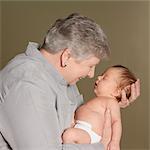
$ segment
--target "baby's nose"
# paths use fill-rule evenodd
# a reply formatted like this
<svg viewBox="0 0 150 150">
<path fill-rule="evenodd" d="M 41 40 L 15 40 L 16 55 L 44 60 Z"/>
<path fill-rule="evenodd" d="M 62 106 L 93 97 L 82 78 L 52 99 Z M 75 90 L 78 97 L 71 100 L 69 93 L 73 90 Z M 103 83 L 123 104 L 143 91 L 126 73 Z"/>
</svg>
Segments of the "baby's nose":
<svg viewBox="0 0 150 150">
<path fill-rule="evenodd" d="M 95 83 L 96 86 L 100 80 L 98 79 L 100 78 L 98 78 Z"/>
<path fill-rule="evenodd" d="M 98 76 L 98 80 L 101 80 L 102 76 Z"/>
<path fill-rule="evenodd" d="M 98 79 L 95 83 L 96 87 L 98 83 Z"/>
</svg>

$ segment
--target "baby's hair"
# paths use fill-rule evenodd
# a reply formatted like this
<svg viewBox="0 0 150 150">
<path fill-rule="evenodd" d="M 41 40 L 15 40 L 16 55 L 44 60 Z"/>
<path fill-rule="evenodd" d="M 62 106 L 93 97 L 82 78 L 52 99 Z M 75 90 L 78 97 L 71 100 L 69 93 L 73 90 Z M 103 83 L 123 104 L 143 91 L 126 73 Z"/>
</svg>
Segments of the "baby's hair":
<svg viewBox="0 0 150 150">
<path fill-rule="evenodd" d="M 120 69 L 120 82 L 118 86 L 118 89 L 119 87 L 122 91 L 124 89 L 126 93 L 126 98 L 127 96 L 128 100 L 131 95 L 131 89 L 130 85 L 136 82 L 137 80 L 137 78 L 135 76 L 128 68 L 121 65 L 115 65 L 111 67 Z M 120 95 L 115 98 L 118 100 L 118 102 L 121 101 L 121 92 Z"/>
</svg>

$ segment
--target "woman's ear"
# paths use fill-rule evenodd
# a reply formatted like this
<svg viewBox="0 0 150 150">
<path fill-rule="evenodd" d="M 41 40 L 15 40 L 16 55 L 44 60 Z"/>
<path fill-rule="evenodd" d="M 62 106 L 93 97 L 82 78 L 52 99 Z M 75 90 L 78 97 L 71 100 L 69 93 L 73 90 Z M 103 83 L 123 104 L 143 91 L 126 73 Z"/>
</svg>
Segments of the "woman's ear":
<svg viewBox="0 0 150 150">
<path fill-rule="evenodd" d="M 60 58 L 61 66 L 62 67 L 66 67 L 69 59 L 71 56 L 70 50 L 66 48 L 66 49 L 63 50 Z"/>
</svg>

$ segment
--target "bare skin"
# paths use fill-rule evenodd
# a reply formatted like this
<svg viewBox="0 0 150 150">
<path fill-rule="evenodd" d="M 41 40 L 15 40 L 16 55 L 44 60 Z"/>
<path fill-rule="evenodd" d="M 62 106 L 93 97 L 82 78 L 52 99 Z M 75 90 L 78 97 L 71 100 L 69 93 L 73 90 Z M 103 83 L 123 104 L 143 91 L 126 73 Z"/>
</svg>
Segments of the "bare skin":
<svg viewBox="0 0 150 150">
<path fill-rule="evenodd" d="M 109 97 L 108 97 L 100 96 L 102 97 L 97 97 L 91 100 L 90 100 L 83 105 L 79 107 L 76 111 L 75 116 L 75 121 L 77 120 L 81 120 L 86 122 L 92 125 L 92 130 L 103 138 L 101 142 L 104 144 L 106 150 L 108 144 L 113 145 L 115 145 L 114 149 L 111 147 L 112 150 L 119 150 L 119 144 L 121 136 L 121 124 L 120 109 L 119 105 L 117 101 Z M 85 131 L 81 129 L 73 128 L 67 130 L 69 131 L 67 132 L 63 135 L 64 141 L 64 142 L 69 143 L 76 143 L 80 144 L 91 143 L 89 134 Z M 111 123 L 109 122 L 110 123 L 105 124 L 105 114 L 106 110 L 110 110 L 111 114 Z M 110 125 L 110 124 L 114 125 L 111 127 L 106 128 L 111 130 L 107 132 L 104 131 L 104 126 Z M 108 137 L 111 137 L 110 133 L 113 132 L 114 133 L 112 137 L 112 139 L 108 139 Z M 109 143 L 110 140 L 114 143 L 113 144 Z M 70 134 L 71 138 L 68 136 L 68 132 Z M 67 139 L 66 140 L 65 134 L 67 135 Z"/>
</svg>

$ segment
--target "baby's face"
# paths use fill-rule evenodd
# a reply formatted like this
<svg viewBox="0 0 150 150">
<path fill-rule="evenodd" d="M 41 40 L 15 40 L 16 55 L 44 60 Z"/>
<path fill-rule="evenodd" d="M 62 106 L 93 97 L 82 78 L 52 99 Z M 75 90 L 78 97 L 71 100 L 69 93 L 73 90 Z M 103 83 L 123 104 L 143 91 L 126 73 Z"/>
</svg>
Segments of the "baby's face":
<svg viewBox="0 0 150 150">
<path fill-rule="evenodd" d="M 115 68 L 111 68 L 107 69 L 101 76 L 98 76 L 98 78 L 96 82 L 95 83 L 94 91 L 97 96 L 109 96 L 113 97 L 118 95 L 120 91 L 118 87 L 120 82 L 119 83 L 120 75 L 120 70 Z"/>
</svg>

